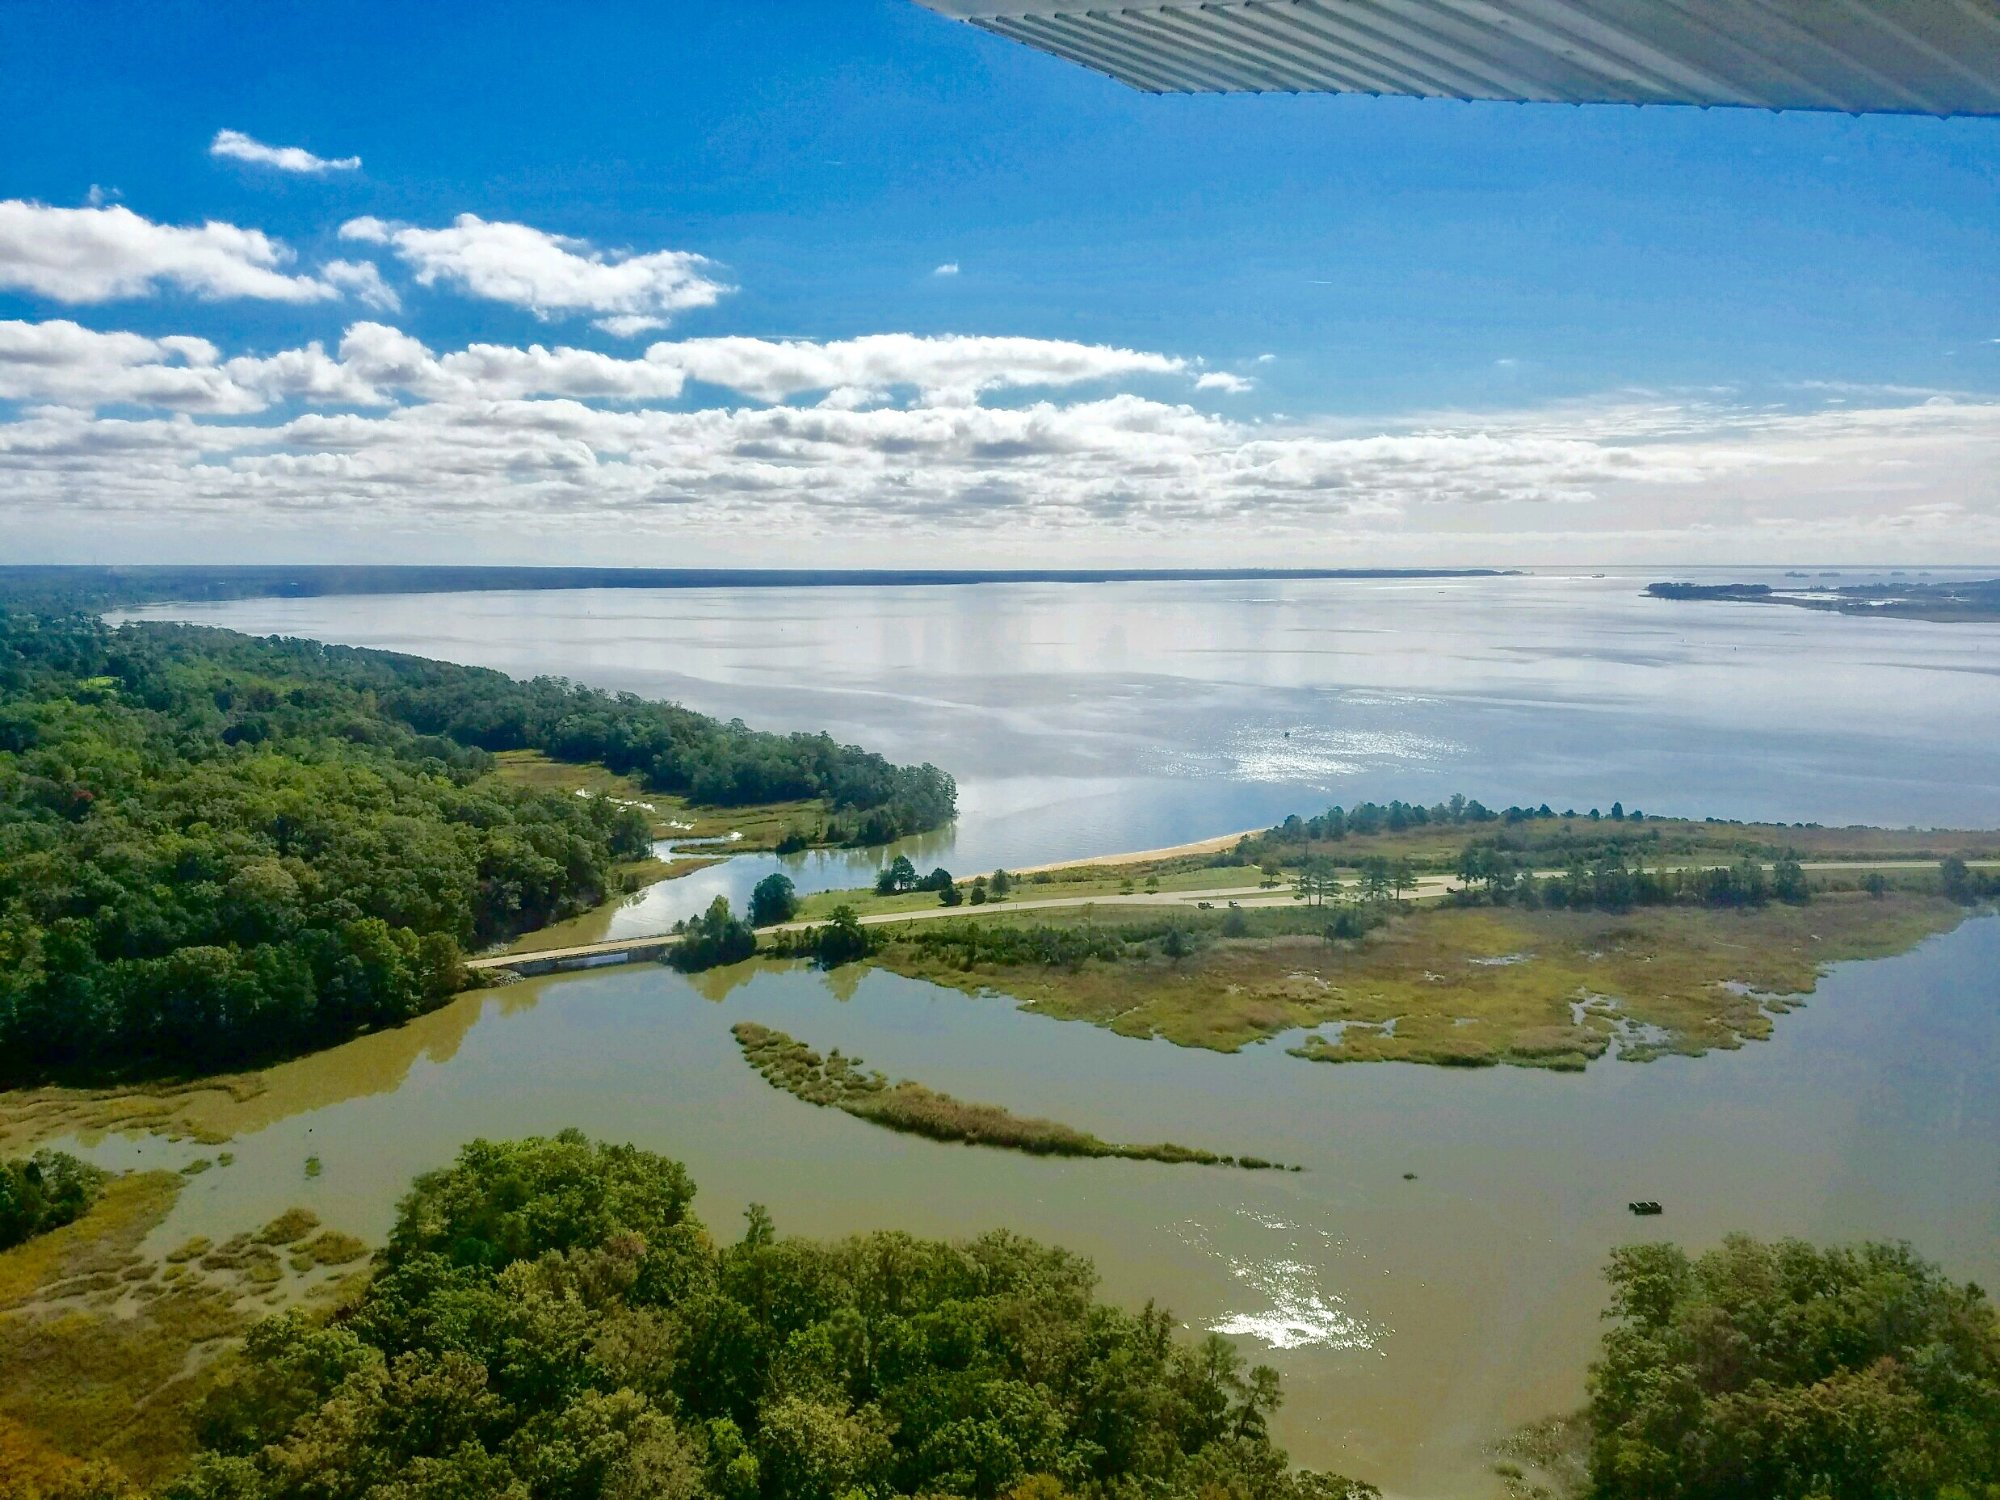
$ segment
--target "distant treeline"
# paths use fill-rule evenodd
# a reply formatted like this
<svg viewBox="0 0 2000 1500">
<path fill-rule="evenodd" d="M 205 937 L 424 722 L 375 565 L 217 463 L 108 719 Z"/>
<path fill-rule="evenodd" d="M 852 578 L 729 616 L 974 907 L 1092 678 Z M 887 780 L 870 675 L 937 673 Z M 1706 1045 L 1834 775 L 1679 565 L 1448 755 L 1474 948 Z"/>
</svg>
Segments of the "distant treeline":
<svg viewBox="0 0 2000 1500">
<path fill-rule="evenodd" d="M 1595 822 L 1607 816 L 1614 822 L 1643 822 L 1645 815 L 1636 809 L 1628 813 L 1620 802 L 1614 802 L 1608 816 L 1593 808 L 1583 815 L 1572 809 L 1557 814 L 1546 802 L 1534 808 L 1511 806 L 1497 813 L 1477 800 L 1455 794 L 1449 799 L 1429 806 L 1397 800 L 1384 804 L 1362 802 L 1349 810 L 1337 805 L 1314 817 L 1290 816 L 1260 836 L 1263 842 L 1280 845 L 1296 845 L 1311 842 L 1338 842 L 1350 836 L 1362 837 L 1427 828 L 1503 823 L 1509 826 L 1527 822 L 1587 817 Z"/>
<path fill-rule="evenodd" d="M 1770 599 L 1774 591 L 1770 585 L 1741 583 L 1708 585 L 1680 582 L 1659 582 L 1648 586 L 1646 593 L 1652 597 L 1674 600 L 1734 600 L 1750 602 L 1762 602 Z"/>
<path fill-rule="evenodd" d="M 1664 581 L 1647 586 L 1650 597 L 1680 601 L 1726 601 L 1781 604 L 1826 612 L 1946 621 L 1983 621 L 2000 617 L 2000 578 L 1954 581 L 1877 582 L 1792 589 L 1752 583 L 1700 584 Z"/>
<path fill-rule="evenodd" d="M 860 747 L 839 745 L 825 733 L 776 734 L 749 729 L 739 721 L 724 723 L 676 704 L 584 687 L 559 678 L 515 679 L 496 671 L 405 655 L 294 640 L 271 640 L 258 646 L 373 697 L 380 712 L 415 731 L 491 752 L 529 748 L 568 762 L 595 762 L 638 777 L 646 787 L 721 808 L 800 799 L 825 799 L 836 814 L 824 833 L 825 841 L 875 844 L 941 826 L 956 812 L 954 778 L 932 765 L 898 766 Z M 243 640 L 227 633 L 162 625 L 143 628 Z"/>
<path fill-rule="evenodd" d="M 910 772 L 818 737 L 760 735 L 675 708 L 406 657 L 172 625 L 107 626 L 91 616 L 0 613 L 0 1082 L 138 1070 L 201 1071 L 321 1045 L 434 1007 L 459 987 L 462 952 L 589 909 L 616 888 L 616 865 L 650 851 L 648 818 L 608 800 L 511 787 L 492 775 L 489 749 L 549 745 L 579 756 L 610 741 L 658 747 L 650 763 L 701 784 L 814 786 L 856 819 L 896 827 L 950 812 L 951 778 L 925 768 Z"/>
<path fill-rule="evenodd" d="M 1053 569 L 1031 570 L 937 569 L 683 569 L 505 566 L 335 565 L 164 566 L 17 565 L 0 567 L 0 597 L 22 607 L 128 607 L 152 603 L 218 601 L 257 597 L 312 597 L 330 595 L 640 588 L 907 587 L 996 583 L 1089 583 L 1163 581 L 1295 580 L 1358 578 L 1446 578 L 1503 576 L 1509 569 Z"/>
<path fill-rule="evenodd" d="M 1810 888 L 1802 864 L 1793 856 L 1781 857 L 1767 870 L 1762 862 L 1745 857 L 1730 865 L 1670 870 L 1650 870 L 1615 854 L 1605 854 L 1588 864 L 1575 861 L 1564 873 L 1538 877 L 1514 856 L 1490 843 L 1472 843 L 1461 853 L 1457 873 L 1463 885 L 1458 900 L 1480 897 L 1492 904 L 1621 911 L 1638 906 L 1689 904 L 1729 907 L 1758 907 L 1774 899 L 1798 905 L 1810 901 Z"/>
</svg>

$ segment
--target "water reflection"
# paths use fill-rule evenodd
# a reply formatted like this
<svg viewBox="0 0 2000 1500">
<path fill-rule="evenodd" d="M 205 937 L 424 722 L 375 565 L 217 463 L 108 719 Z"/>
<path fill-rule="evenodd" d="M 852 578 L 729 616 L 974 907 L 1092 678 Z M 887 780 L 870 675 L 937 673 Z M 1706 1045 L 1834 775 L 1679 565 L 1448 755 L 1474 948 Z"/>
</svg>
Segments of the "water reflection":
<svg viewBox="0 0 2000 1500">
<path fill-rule="evenodd" d="M 1383 1331 L 1370 1328 L 1344 1310 L 1341 1297 L 1327 1289 L 1319 1263 L 1302 1258 L 1335 1246 L 1334 1233 L 1325 1229 L 1307 1231 L 1283 1219 L 1246 1208 L 1238 1215 L 1281 1243 L 1262 1254 L 1216 1251 L 1203 1224 L 1191 1220 L 1181 1227 L 1185 1241 L 1226 1265 L 1231 1275 L 1256 1295 L 1244 1307 L 1207 1323 L 1207 1331 L 1254 1340 L 1270 1351 L 1317 1347 L 1341 1350 L 1365 1350 L 1377 1347 Z"/>
</svg>

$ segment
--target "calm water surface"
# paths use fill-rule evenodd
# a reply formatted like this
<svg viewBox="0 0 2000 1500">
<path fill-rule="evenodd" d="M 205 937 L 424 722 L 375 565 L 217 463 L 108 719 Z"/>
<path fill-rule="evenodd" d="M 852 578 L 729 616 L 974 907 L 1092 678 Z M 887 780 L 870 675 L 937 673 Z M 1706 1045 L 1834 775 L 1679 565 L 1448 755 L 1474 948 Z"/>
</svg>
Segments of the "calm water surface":
<svg viewBox="0 0 2000 1500">
<path fill-rule="evenodd" d="M 1700 1247 L 1733 1228 L 1768 1235 L 1909 1237 L 1960 1276 L 2000 1283 L 1999 920 L 1986 918 L 1897 959 L 1837 968 L 1803 1011 L 1780 1019 L 1774 1040 L 1710 1058 L 1594 1064 L 1585 1075 L 1303 1063 L 1269 1043 L 1234 1057 L 1137 1041 L 889 975 L 752 965 L 691 980 L 653 966 L 570 977 L 468 997 L 411 1025 L 272 1070 L 269 1092 L 210 1121 L 234 1134 L 235 1164 L 194 1178 L 152 1249 L 257 1225 L 296 1202 L 353 1231 L 379 1236 L 404 1185 L 468 1138 L 546 1132 L 568 1125 L 672 1153 L 694 1171 L 704 1219 L 726 1236 L 749 1201 L 769 1204 L 782 1230 L 829 1235 L 882 1226 L 952 1237 L 1003 1226 L 1089 1253 L 1119 1300 L 1158 1299 L 1194 1330 L 1224 1330 L 1287 1377 L 1279 1435 L 1300 1460 L 1370 1477 L 1395 1494 L 1444 1497 L 1493 1493 L 1483 1446 L 1518 1422 L 1575 1405 L 1598 1330 L 1599 1268 L 1610 1246 L 1661 1234 Z M 1297 1175 L 1110 1161 L 1053 1161 L 905 1138 L 780 1093 L 741 1062 L 728 1025 L 751 1018 L 951 1092 L 1053 1116 L 1117 1140 L 1174 1140 L 1301 1163 Z M 110 1164 L 174 1165 L 211 1149 L 127 1138 L 69 1143 Z M 1665 1218 L 1636 1222 L 1623 1206 L 1638 1196 L 1662 1200 Z"/>
<path fill-rule="evenodd" d="M 1288 1377 L 1281 1435 L 1297 1455 L 1426 1498 L 1492 1493 L 1482 1445 L 1519 1421 L 1576 1404 L 1597 1325 L 1604 1252 L 1644 1233 L 1705 1245 L 1723 1233 L 1906 1236 L 1961 1276 L 2000 1283 L 2000 921 L 1979 920 L 1902 958 L 1838 969 L 1770 1041 L 1727 1056 L 1594 1066 L 1584 1075 L 1305 1064 L 1270 1044 L 1232 1058 L 1133 1041 L 897 978 L 754 967 L 692 981 L 650 967 L 516 986 L 274 1071 L 266 1095 L 217 1113 L 238 1161 L 193 1180 L 160 1241 L 251 1226 L 296 1201 L 355 1232 L 380 1233 L 405 1182 L 471 1137 L 578 1127 L 684 1158 L 702 1186 L 701 1211 L 724 1234 L 753 1199 L 794 1232 L 833 1233 L 885 1225 L 950 1236 L 1003 1225 L 1090 1253 L 1119 1299 L 1159 1298 L 1193 1328 L 1226 1330 Z M 252 601 L 160 612 L 246 629 L 380 646 L 658 695 L 773 728 L 816 728 L 959 776 L 962 818 L 912 847 L 913 858 L 963 871 L 1180 842 L 1339 802 L 1470 794 L 1488 801 L 1888 825 L 2000 824 L 2000 628 L 1855 619 L 1773 607 L 1659 603 L 1616 575 L 1411 582 L 1023 585 L 891 590 L 623 591 Z M 961 1095 L 1048 1114 L 1118 1140 L 1165 1139 L 1301 1162 L 1299 1175 L 1027 1158 L 903 1138 L 777 1093 L 741 1063 L 727 1027 L 752 1018 Z M 776 860 L 749 857 L 663 887 L 616 916 L 616 932 L 652 932 L 720 890 L 738 896 Z M 804 887 L 859 883 L 881 855 L 813 855 L 784 864 Z M 105 1161 L 176 1164 L 197 1151 L 144 1137 L 86 1143 Z M 1623 1205 L 1657 1197 L 1668 1216 L 1640 1225 Z"/>
<path fill-rule="evenodd" d="M 1625 806 L 1702 816 L 1937 826 L 2000 823 L 2000 625 L 1947 625 L 1818 614 L 1788 607 L 1651 601 L 1638 574 L 1433 580 L 991 585 L 892 589 L 620 590 L 244 600 L 139 613 L 397 650 L 664 697 L 772 729 L 821 729 L 903 760 L 931 760 L 959 778 L 962 814 L 954 827 L 906 845 L 913 859 L 963 872 L 1161 845 L 1272 823 L 1288 813 L 1372 798 L 1436 801 L 1458 790 L 1494 805 Z M 744 859 L 657 891 L 617 920 L 615 935 L 652 933 L 722 892 L 739 900 L 767 870 L 784 867 L 804 890 L 866 883 L 881 853 Z"/>
</svg>

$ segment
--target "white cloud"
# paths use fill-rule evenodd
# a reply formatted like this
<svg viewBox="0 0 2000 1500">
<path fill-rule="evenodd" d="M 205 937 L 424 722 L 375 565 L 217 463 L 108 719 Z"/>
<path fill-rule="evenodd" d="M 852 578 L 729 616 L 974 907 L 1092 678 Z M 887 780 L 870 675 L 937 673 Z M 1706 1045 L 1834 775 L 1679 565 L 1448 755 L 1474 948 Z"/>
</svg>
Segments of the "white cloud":
<svg viewBox="0 0 2000 1500">
<path fill-rule="evenodd" d="M 321 275 L 330 283 L 349 293 L 365 305 L 379 311 L 398 311 L 401 305 L 400 297 L 383 279 L 378 268 L 373 262 L 361 261 L 333 260 L 321 267 Z"/>
<path fill-rule="evenodd" d="M 1761 406 L 1728 392 L 1627 392 L 1537 409 L 1419 415 L 1392 422 L 1241 420 L 1121 389 L 988 407 L 979 393 L 1204 374 L 1169 356 L 1052 341 L 883 335 L 828 343 L 742 339 L 659 342 L 635 359 L 575 348 L 480 344 L 441 353 L 383 322 L 356 322 L 337 344 L 225 357 L 207 340 L 104 333 L 57 321 L 0 324 L 0 397 L 21 409 L 0 421 L 0 513 L 14 536 L 33 518 L 152 526 L 294 524 L 356 529 L 481 527 L 481 535 L 577 537 L 595 523 L 624 534 L 796 539 L 786 561 L 808 562 L 835 537 L 937 537 L 976 550 L 976 539 L 1059 533 L 1066 548 L 1148 545 L 1263 558 L 1338 539 L 1344 556 L 1379 556 L 1442 536 L 1492 557 L 1541 537 L 1603 553 L 1641 538 L 1658 555 L 1732 536 L 1769 553 L 1771 537 L 1809 537 L 1833 547 L 2000 546 L 2000 401 Z M 737 391 L 722 404 L 686 405 L 695 380 Z M 141 407 L 150 415 L 92 415 L 98 406 Z M 919 404 L 886 404 L 911 389 L 929 394 Z M 816 393 L 819 406 L 769 404 Z"/>
<path fill-rule="evenodd" d="M 201 363 L 228 374 L 236 394 L 207 400 L 161 400 L 177 410 L 259 410 L 255 399 L 304 395 L 343 404 L 391 405 L 399 394 L 427 401 L 517 400 L 540 395 L 631 402 L 675 400 L 691 377 L 767 403 L 823 392 L 822 407 L 853 410 L 884 404 L 898 390 L 919 392 L 929 406 L 973 405 L 983 393 L 1035 387 L 1063 387 L 1141 375 L 1177 375 L 1186 364 L 1173 356 L 1035 338 L 880 335 L 823 344 L 753 338 L 657 342 L 636 359 L 563 346 L 478 344 L 438 355 L 403 331 L 374 321 L 350 326 L 333 358 L 316 344 L 266 357 L 239 357 L 217 367 L 214 348 L 199 340 L 145 340 L 132 335 L 92 333 L 72 323 L 0 325 L 17 331 L 14 349 L 58 343 L 98 351 L 59 382 L 25 352 L 12 353 L 0 338 L 0 370 L 12 371 L 9 398 L 59 401 L 78 406 L 139 399 L 131 391 L 153 388 L 166 392 L 192 387 L 184 373 L 161 373 L 162 349 L 199 345 L 209 352 Z M 126 373 L 93 402 L 93 381 L 116 349 Z"/>
<path fill-rule="evenodd" d="M 1197 391 L 1213 390 L 1229 394 L 1244 394 L 1255 388 L 1254 380 L 1226 372 L 1212 371 L 1201 374 L 1194 383 Z"/>
<path fill-rule="evenodd" d="M 615 337 L 628 338 L 661 329 L 666 326 L 666 320 L 660 317 L 640 314 L 619 314 L 594 320 L 594 326 Z"/>
<path fill-rule="evenodd" d="M 675 365 L 691 378 L 770 402 L 816 392 L 839 393 L 852 404 L 871 394 L 878 400 L 897 388 L 913 388 L 934 404 L 966 404 L 993 390 L 1072 385 L 1144 375 L 1175 375 L 1187 371 L 1185 360 L 1157 353 L 1034 338 L 943 335 L 881 334 L 825 343 L 728 337 L 656 344 L 647 350 L 647 359 Z"/>
<path fill-rule="evenodd" d="M 195 228 L 157 224 L 123 207 L 58 208 L 23 200 L 0 201 L 0 286 L 23 290 L 67 304 L 94 303 L 145 295 L 166 284 L 205 299 L 250 298 L 297 303 L 326 300 L 339 295 L 330 281 L 283 271 L 296 258 L 287 246 L 259 231 L 212 220 Z"/>
<path fill-rule="evenodd" d="M 432 230 L 390 224 L 371 216 L 350 220 L 339 231 L 346 240 L 388 246 L 412 269 L 421 285 L 449 284 L 472 295 L 524 308 L 545 319 L 561 315 L 597 314 L 596 327 L 626 338 L 664 327 L 676 313 L 712 305 L 732 288 L 710 275 L 712 263 L 697 253 L 670 250 L 641 254 L 602 251 L 582 240 L 549 234 L 522 224 L 487 221 L 467 212 L 447 228 Z"/>
<path fill-rule="evenodd" d="M 954 261 L 940 264 L 934 268 L 933 275 L 939 277 L 954 277 L 960 274 L 960 266 L 958 262 Z"/>
<path fill-rule="evenodd" d="M 262 410 L 266 402 L 238 385 L 218 366 L 219 351 L 205 339 L 182 337 L 156 339 L 125 332 L 98 333 L 65 319 L 40 323 L 0 321 L 0 399 L 84 408 L 125 404 L 218 414 L 241 414 Z"/>
<path fill-rule="evenodd" d="M 270 167 L 288 173 L 315 175 L 360 169 L 361 159 L 357 156 L 331 159 L 318 156 L 302 148 L 292 146 L 276 147 L 265 144 L 240 131 L 223 129 L 217 132 L 209 147 L 209 155 Z"/>
</svg>

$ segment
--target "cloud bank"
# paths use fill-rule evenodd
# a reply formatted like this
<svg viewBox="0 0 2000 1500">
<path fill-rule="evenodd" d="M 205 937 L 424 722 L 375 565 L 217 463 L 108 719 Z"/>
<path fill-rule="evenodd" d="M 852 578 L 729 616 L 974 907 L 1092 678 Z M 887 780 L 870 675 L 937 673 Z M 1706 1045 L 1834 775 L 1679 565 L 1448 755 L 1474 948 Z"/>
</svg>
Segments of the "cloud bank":
<svg viewBox="0 0 2000 1500">
<path fill-rule="evenodd" d="M 0 398 L 18 407 L 0 426 L 0 491 L 15 517 L 64 516 L 71 525 L 315 525 L 447 535 L 470 525 L 522 535 L 666 535 L 796 541 L 795 563 L 821 557 L 827 538 L 979 548 L 981 539 L 1116 539 L 1119 547 L 1199 544 L 1206 555 L 1349 559 L 1428 535 L 1682 536 L 1776 537 L 1796 553 L 1829 538 L 1889 545 L 1949 536 L 1957 550 L 2000 542 L 2000 403 L 1944 399 L 1800 409 L 1640 393 L 1539 411 L 1433 415 L 1356 430 L 1350 423 L 1243 420 L 1108 385 L 1139 378 L 1200 384 L 1188 362 L 1164 355 L 1055 341 L 886 335 L 832 342 L 713 339 L 658 342 L 634 359 L 574 347 L 480 343 L 440 352 L 384 322 L 355 322 L 337 343 L 228 357 L 207 339 L 104 332 L 57 320 L 0 323 Z M 993 393 L 1085 388 L 1095 391 L 993 404 Z"/>
<path fill-rule="evenodd" d="M 0 201 L 0 286 L 67 308 L 158 295 L 369 309 L 332 337 L 235 352 L 196 334 L 92 328 L 70 317 L 0 321 L 0 509 L 12 536 L 221 535 L 431 536 L 446 556 L 468 535 L 580 551 L 676 537 L 716 554 L 782 562 L 1011 556 L 1349 561 L 1513 558 L 1538 545 L 1565 559 L 1608 555 L 1963 556 L 2000 549 L 2000 401 L 1899 387 L 1801 381 L 1761 405 L 1731 391 L 1626 392 L 1539 409 L 1418 414 L 1370 423 L 1241 415 L 1258 381 L 1178 354 L 1061 339 L 891 332 L 828 340 L 728 336 L 656 339 L 638 353 L 491 339 L 438 349 L 389 322 L 402 302 L 384 267 L 426 285 L 631 339 L 730 292 L 712 261 L 686 251 L 627 252 L 465 213 L 440 230 L 357 217 L 340 228 L 345 243 L 378 252 L 306 267 L 282 240 L 234 224 L 160 225 L 114 202 L 73 209 Z"/>
</svg>

